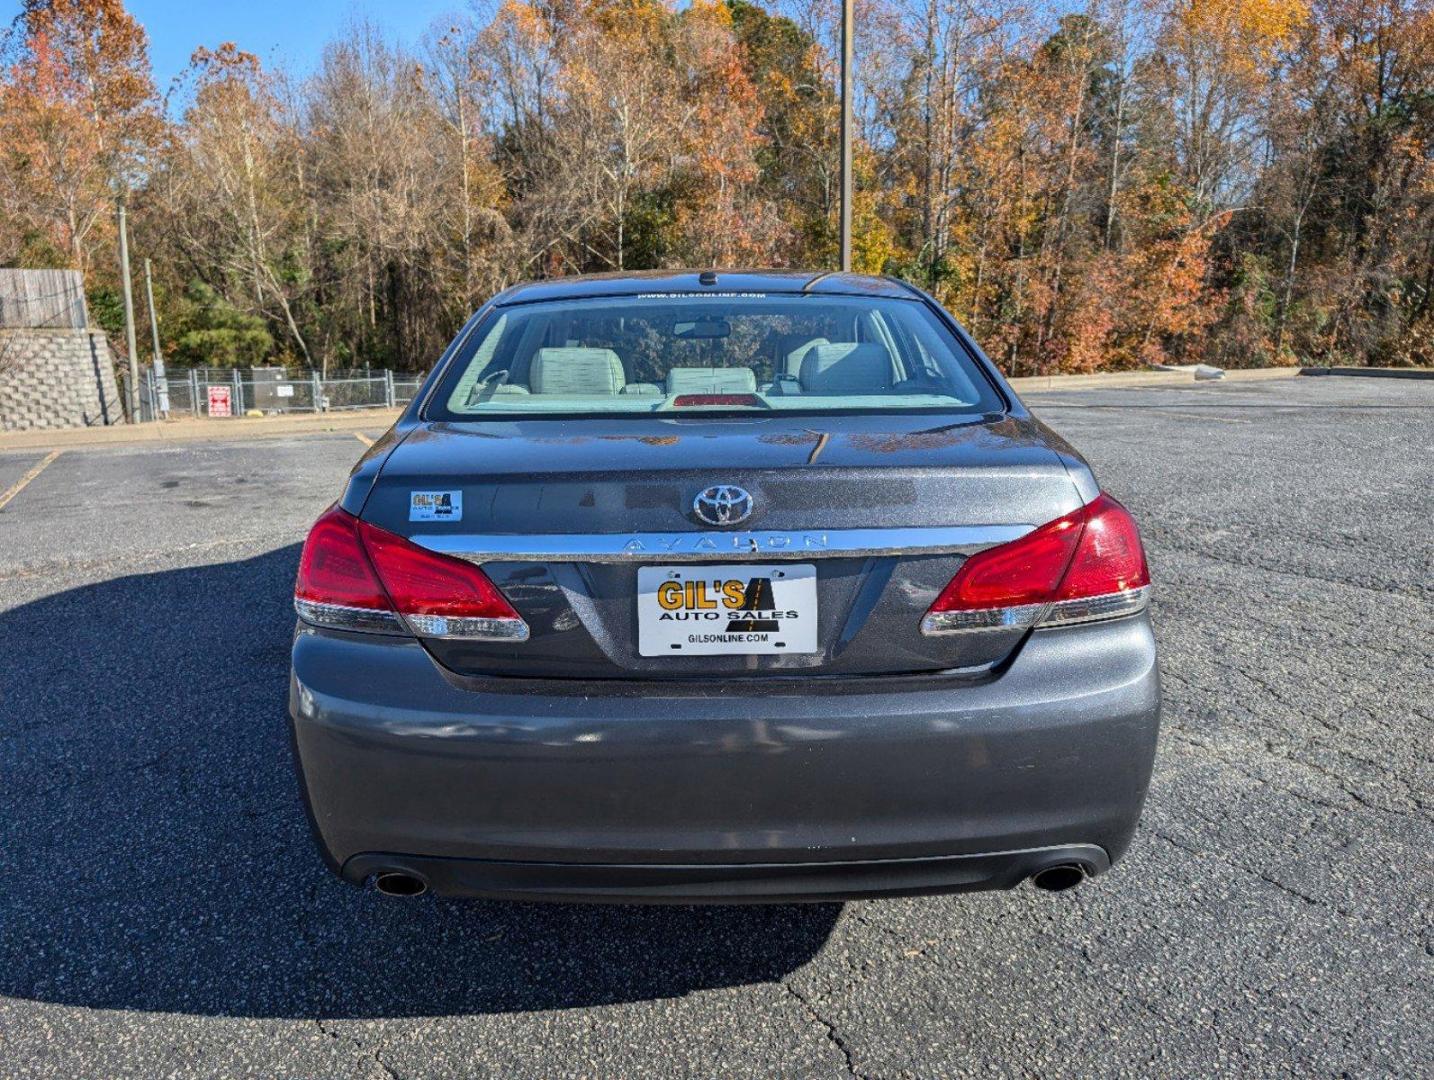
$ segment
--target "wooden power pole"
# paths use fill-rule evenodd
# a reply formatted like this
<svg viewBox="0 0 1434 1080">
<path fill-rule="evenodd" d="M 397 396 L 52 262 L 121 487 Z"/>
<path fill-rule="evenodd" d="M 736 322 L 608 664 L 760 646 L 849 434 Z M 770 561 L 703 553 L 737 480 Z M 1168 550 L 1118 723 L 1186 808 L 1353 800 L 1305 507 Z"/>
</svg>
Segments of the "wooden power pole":
<svg viewBox="0 0 1434 1080">
<path fill-rule="evenodd" d="M 152 363 L 151 368 L 152 384 L 156 390 L 156 403 L 160 419 L 167 419 L 170 411 L 167 380 L 160 342 L 152 285 L 151 261 L 147 256 L 144 260 L 144 270 L 147 305 L 152 334 Z"/>
<path fill-rule="evenodd" d="M 136 424 L 139 420 L 138 363 L 127 233 L 126 210 L 122 197 L 118 206 L 119 256 L 120 262 L 129 375 L 127 396 L 130 422 Z"/>
<path fill-rule="evenodd" d="M 852 157 L 853 25 L 853 0 L 842 0 L 841 51 L 840 189 L 840 268 L 842 272 L 850 272 L 852 268 L 852 204 L 853 182 L 852 173 L 853 161 Z"/>
</svg>

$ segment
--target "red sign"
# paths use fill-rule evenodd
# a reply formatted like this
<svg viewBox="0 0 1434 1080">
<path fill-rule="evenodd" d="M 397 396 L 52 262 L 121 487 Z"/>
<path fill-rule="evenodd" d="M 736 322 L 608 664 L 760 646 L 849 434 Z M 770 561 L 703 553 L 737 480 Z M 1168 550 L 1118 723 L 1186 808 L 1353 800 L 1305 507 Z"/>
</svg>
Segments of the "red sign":
<svg viewBox="0 0 1434 1080">
<path fill-rule="evenodd" d="M 219 385 L 209 385 L 208 390 L 208 416 L 213 417 L 228 417 L 232 416 L 231 403 L 231 387 Z"/>
</svg>

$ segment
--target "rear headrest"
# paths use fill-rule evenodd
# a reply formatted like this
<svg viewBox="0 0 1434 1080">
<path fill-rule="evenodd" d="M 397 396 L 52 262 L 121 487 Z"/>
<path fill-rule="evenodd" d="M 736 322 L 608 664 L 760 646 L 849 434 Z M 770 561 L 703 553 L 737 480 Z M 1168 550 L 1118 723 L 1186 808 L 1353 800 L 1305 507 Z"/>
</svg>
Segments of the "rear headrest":
<svg viewBox="0 0 1434 1080">
<path fill-rule="evenodd" d="M 801 363 L 800 380 L 804 392 L 816 394 L 852 394 L 885 392 L 892 384 L 892 364 L 890 355 L 884 347 L 875 343 L 832 343 L 813 346 L 806 351 Z"/>
<path fill-rule="evenodd" d="M 527 396 L 530 392 L 528 388 L 522 385 L 502 383 L 489 383 L 471 402 L 486 402 L 497 396 Z"/>
<path fill-rule="evenodd" d="M 574 396 L 595 395 L 617 395 L 623 388 L 627 379 L 619 355 L 610 349 L 578 347 L 547 347 L 538 349 L 532 360 L 529 372 L 529 385 L 532 393 Z"/>
<path fill-rule="evenodd" d="M 756 375 L 750 368 L 742 367 L 722 368 L 674 367 L 668 370 L 666 381 L 666 390 L 669 395 L 680 393 L 756 393 Z"/>
<path fill-rule="evenodd" d="M 829 339 L 822 337 L 804 339 L 798 341 L 785 355 L 782 372 L 795 378 L 800 378 L 801 364 L 808 351 L 814 346 L 829 344 Z"/>
</svg>

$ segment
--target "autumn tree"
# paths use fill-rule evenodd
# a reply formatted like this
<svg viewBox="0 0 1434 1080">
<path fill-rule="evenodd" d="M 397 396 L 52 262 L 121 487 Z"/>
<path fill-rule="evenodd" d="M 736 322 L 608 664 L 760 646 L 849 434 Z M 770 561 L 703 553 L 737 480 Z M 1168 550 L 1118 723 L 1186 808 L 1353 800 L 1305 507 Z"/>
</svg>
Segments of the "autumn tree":
<svg viewBox="0 0 1434 1080">
<path fill-rule="evenodd" d="M 490 119 L 494 132 L 495 163 L 512 204 L 507 218 L 515 237 L 518 277 L 535 277 L 583 264 L 579 241 L 592 216 L 581 177 L 587 163 L 573 158 L 571 138 L 560 138 L 558 127 L 570 17 L 561 3 L 523 0 L 505 0 L 487 25 L 479 31 L 473 48 L 490 93 Z"/>
<path fill-rule="evenodd" d="M 326 250 L 326 277 L 321 284 L 329 306 L 327 331 L 339 359 L 351 359 L 356 349 L 387 363 L 405 363 L 408 357 L 437 355 L 448 320 L 430 318 L 444 253 L 438 225 L 448 214 L 448 174 L 440 151 L 445 141 L 442 121 L 417 58 L 385 38 L 372 24 L 358 23 L 326 49 L 319 72 L 307 87 L 307 156 L 315 197 L 321 209 L 318 231 Z"/>
<path fill-rule="evenodd" d="M 1176 156 L 1184 180 L 1201 208 L 1229 207 L 1239 202 L 1249 190 L 1258 171 L 1264 114 L 1279 49 L 1293 37 L 1309 13 L 1303 0 L 1174 0 L 1165 11 L 1157 42 L 1156 63 L 1160 92 L 1171 114 Z"/>
<path fill-rule="evenodd" d="M 174 244 L 220 294 L 280 323 L 288 340 L 306 365 L 314 360 L 298 312 L 313 287 L 312 246 L 304 187 L 302 140 L 284 106 L 278 82 L 261 68 L 258 58 L 227 42 L 214 50 L 200 47 L 191 60 L 192 101 L 174 132 L 149 188 L 161 224 Z"/>
<path fill-rule="evenodd" d="M 771 264 L 779 260 L 790 234 L 773 204 L 758 183 L 762 171 L 757 155 L 763 143 L 764 112 L 757 88 L 748 72 L 744 47 L 735 34 L 731 10 L 710 0 L 696 0 L 675 22 L 674 59 L 679 93 L 688 111 L 679 151 L 678 167 L 681 209 L 676 219 L 680 260 L 689 265 L 729 266 Z"/>
<path fill-rule="evenodd" d="M 471 310 L 496 289 L 509 283 L 510 257 L 513 253 L 512 232 L 504 213 L 508 200 L 501 174 L 494 163 L 494 145 L 486 121 L 493 89 L 478 46 L 478 28 L 466 17 L 431 35 L 426 48 L 426 79 L 444 135 L 438 156 L 448 185 L 440 227 L 446 235 L 448 256 L 443 292 L 455 300 L 458 311 Z"/>
<path fill-rule="evenodd" d="M 154 258 L 165 335 L 179 356 L 424 368 L 482 299 L 515 280 L 597 270 L 745 264 L 832 268 L 838 245 L 838 5 L 827 0 L 490 0 L 436 23 L 414 51 L 362 21 L 337 34 L 308 78 L 261 66 L 239 43 L 202 50 L 161 116 L 148 73 L 143 33 L 118 0 L 30 0 L 5 41 L 0 75 L 0 262 L 84 268 L 95 300 L 106 295 L 113 200 L 128 188 L 136 250 Z M 854 260 L 857 270 L 900 275 L 932 291 L 1011 373 L 1080 371 L 1170 363 L 1430 363 L 1434 323 L 1434 23 L 1430 0 L 1093 0 L 1050 6 L 1011 0 L 865 0 L 857 5 Z"/>
<path fill-rule="evenodd" d="M 800 266 L 828 266 L 837 251 L 836 219 L 839 176 L 839 149 L 836 138 L 839 109 L 829 57 L 814 36 L 795 19 L 744 0 L 729 0 L 732 32 L 742 50 L 743 63 L 760 107 L 754 156 L 758 169 L 757 183 L 763 201 L 780 220 L 789 240 L 783 261 Z"/>
<path fill-rule="evenodd" d="M 895 185 L 905 206 L 894 211 L 914 253 L 907 272 L 931 288 L 955 283 L 982 244 L 987 215 L 977 205 L 982 196 L 970 188 L 970 156 L 974 136 L 985 128 L 989 98 L 982 99 L 1000 77 L 1008 60 L 1007 49 L 1020 32 L 1021 13 L 1010 3 L 979 5 L 952 0 L 931 0 L 894 10 L 894 17 L 883 20 L 884 38 L 904 45 L 908 63 L 891 67 L 883 80 L 879 71 L 872 92 L 880 118 L 890 130 L 887 183 Z"/>
<path fill-rule="evenodd" d="M 137 180 L 162 128 L 148 65 L 146 33 L 118 0 L 26 0 L 7 45 L 6 66 L 0 84 L 0 215 L 24 235 L 10 242 L 17 254 L 41 265 L 61 263 L 89 273 L 101 250 L 109 251 L 109 224 L 116 200 Z"/>
<path fill-rule="evenodd" d="M 1339 123 L 1324 151 L 1330 181 L 1320 187 L 1313 206 L 1320 271 L 1314 277 L 1323 310 L 1320 324 L 1312 329 L 1311 352 L 1328 357 L 1368 356 L 1378 362 L 1429 364 L 1434 357 L 1430 342 L 1434 319 L 1434 69 L 1434 7 L 1418 0 L 1324 0 L 1318 8 L 1334 88 L 1326 107 L 1335 110 Z"/>
<path fill-rule="evenodd" d="M 629 0 L 619 3 L 594 5 L 576 33 L 570 33 L 561 83 L 562 103 L 556 127 L 559 153 L 568 174 L 576 179 L 588 214 L 577 239 L 588 256 L 616 270 L 626 268 L 626 234 L 635 199 L 644 191 L 663 186 L 673 172 L 680 136 L 692 119 L 692 104 L 681 98 L 668 65 L 656 60 L 670 49 L 670 20 L 665 8 L 648 0 Z"/>
</svg>

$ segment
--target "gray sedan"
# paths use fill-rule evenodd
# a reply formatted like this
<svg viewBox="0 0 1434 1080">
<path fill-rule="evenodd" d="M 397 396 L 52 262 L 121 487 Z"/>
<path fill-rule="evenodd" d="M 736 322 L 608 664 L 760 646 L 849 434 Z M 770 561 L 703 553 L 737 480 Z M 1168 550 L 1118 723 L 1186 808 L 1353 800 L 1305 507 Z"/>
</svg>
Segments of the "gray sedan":
<svg viewBox="0 0 1434 1080">
<path fill-rule="evenodd" d="M 968 334 L 928 296 L 898 281 L 854 275 L 706 271 L 575 278 L 515 287 L 490 300 L 461 330 L 398 423 L 358 463 L 343 494 L 310 531 L 296 581 L 290 712 L 303 790 L 321 852 L 337 874 L 388 893 L 547 899 L 698 902 L 821 900 L 1016 887 L 1068 888 L 1107 870 L 1129 845 L 1150 778 L 1160 713 L 1159 673 L 1148 615 L 1149 576 L 1136 525 L 1075 450 L 1030 415 Z"/>
</svg>

